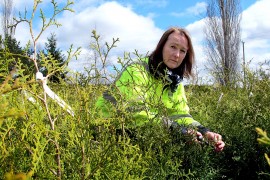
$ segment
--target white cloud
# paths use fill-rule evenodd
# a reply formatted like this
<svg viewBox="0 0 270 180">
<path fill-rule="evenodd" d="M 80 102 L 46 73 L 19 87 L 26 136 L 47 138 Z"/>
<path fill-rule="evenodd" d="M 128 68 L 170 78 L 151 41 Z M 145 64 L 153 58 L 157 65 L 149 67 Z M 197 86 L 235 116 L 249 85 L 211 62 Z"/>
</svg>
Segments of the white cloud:
<svg viewBox="0 0 270 180">
<path fill-rule="evenodd" d="M 187 9 L 186 12 L 189 14 L 195 15 L 199 15 L 205 12 L 206 10 L 207 4 L 204 2 L 200 2 L 196 3 L 196 5 Z"/>
<path fill-rule="evenodd" d="M 194 48 L 196 61 L 197 66 L 201 69 L 204 68 L 205 60 L 205 55 L 203 51 L 203 45 L 204 35 L 203 31 L 204 27 L 204 19 L 202 19 L 200 20 L 188 25 L 186 28 L 190 33 L 192 40 Z"/>
<path fill-rule="evenodd" d="M 242 39 L 245 43 L 244 42 L 245 53 L 245 57 L 246 63 L 250 62 L 250 68 L 255 69 L 259 66 L 259 64 L 264 62 L 270 59 L 270 33 L 269 35 L 270 29 L 269 19 L 270 11 L 269 13 L 270 5 L 270 0 L 259 0 L 254 4 L 247 9 L 243 11 L 242 16 L 242 21 L 241 25 L 242 29 Z M 191 24 L 186 27 L 189 31 L 192 37 L 196 58 L 197 65 L 199 70 L 204 72 L 205 65 L 207 64 L 206 57 L 203 51 L 203 45 L 204 35 L 203 31 L 204 25 L 204 20 L 202 19 Z M 244 57 L 243 56 L 242 51 L 242 46 L 240 49 L 240 58 Z"/>
<path fill-rule="evenodd" d="M 91 40 L 91 31 L 95 29 L 100 36 L 101 34 L 101 40 L 108 42 L 109 44 L 112 42 L 112 38 L 118 38 L 121 40 L 116 45 L 118 46 L 113 50 L 121 55 L 122 55 L 124 51 L 129 52 L 134 52 L 135 49 L 139 51 L 139 53 L 143 54 L 154 49 L 159 37 L 161 36 L 162 32 L 159 28 L 155 27 L 153 20 L 151 18 L 138 15 L 132 11 L 129 7 L 125 7 L 115 2 L 109 2 L 101 5 L 97 7 L 89 7 L 78 13 L 73 14 L 71 13 L 65 13 L 63 17 L 58 21 L 64 22 L 62 27 L 59 28 L 60 30 L 56 32 L 59 43 L 62 47 L 66 47 L 73 43 L 76 47 L 80 46 L 86 49 L 89 45 Z"/>
<path fill-rule="evenodd" d="M 156 43 L 162 32 L 159 28 L 155 27 L 153 20 L 149 17 L 141 16 L 132 11 L 131 6 L 126 7 L 116 2 L 111 2 L 103 3 L 95 0 L 89 1 L 81 0 L 83 1 L 77 1 L 72 7 L 75 11 L 75 13 L 65 12 L 56 20 L 63 25 L 57 29 L 54 25 L 46 30 L 40 38 L 38 42 L 38 48 L 42 48 L 47 40 L 51 33 L 55 33 L 56 35 L 58 46 L 62 50 L 67 50 L 72 43 L 76 47 L 82 47 L 82 56 L 80 56 L 79 61 L 70 62 L 72 69 L 82 70 L 82 64 L 85 64 L 85 56 L 89 53 L 88 48 L 91 40 L 91 31 L 96 29 L 98 34 L 101 36 L 101 41 L 111 43 L 113 38 L 119 38 L 121 41 L 116 44 L 117 48 L 114 48 L 111 56 L 114 57 L 116 53 L 123 56 L 123 52 L 134 52 L 135 48 L 139 53 L 144 54 L 148 51 L 152 51 L 155 47 Z M 20 41 L 23 46 L 31 39 L 29 28 L 26 23 L 22 23 L 17 26 L 17 28 L 15 36 L 18 41 Z M 30 1 L 16 1 L 16 9 L 23 9 L 27 6 L 31 11 L 32 4 Z M 34 35 L 36 37 L 40 30 L 42 20 L 36 21 L 37 22 L 34 27 Z M 50 12 L 52 8 L 49 0 L 45 0 L 40 6 L 40 8 L 47 6 L 50 6 Z M 101 4 L 98 7 L 97 4 Z"/>
<path fill-rule="evenodd" d="M 178 17 L 189 16 L 196 16 L 200 15 L 206 11 L 207 4 L 204 2 L 197 2 L 195 5 L 188 8 L 183 12 L 180 13 L 176 12 L 171 13 L 171 15 Z"/>
<path fill-rule="evenodd" d="M 168 2 L 167 0 L 139 0 L 135 1 L 135 3 L 141 6 L 148 6 L 159 7 L 163 7 L 167 6 Z"/>
<path fill-rule="evenodd" d="M 270 45 L 270 26 L 269 22 L 270 10 L 269 12 L 270 6 L 270 1 L 268 0 L 257 0 L 254 4 L 245 10 L 242 14 L 242 38 L 244 42 L 245 56 L 246 62 L 251 61 L 250 68 L 258 67 L 258 64 L 263 62 L 266 60 L 270 60 L 270 51 L 269 53 Z"/>
<path fill-rule="evenodd" d="M 102 40 L 111 43 L 113 38 L 118 38 L 121 40 L 116 44 L 117 48 L 114 49 L 113 56 L 117 53 L 121 56 L 123 51 L 133 52 L 136 48 L 141 53 L 151 52 L 155 47 L 163 31 L 159 28 L 155 26 L 153 19 L 154 15 L 145 17 L 134 12 L 131 5 L 124 6 L 114 1 L 110 2 L 95 0 L 75 0 L 74 9 L 76 13 L 67 12 L 63 13 L 58 20 L 63 26 L 57 28 L 53 27 L 49 28 L 41 38 L 39 42 L 41 47 L 49 36 L 52 31 L 56 33 L 58 46 L 64 51 L 72 44 L 76 47 L 82 46 L 83 50 L 82 54 L 87 54 L 89 44 L 91 40 L 91 30 L 96 29 Z M 254 59 L 254 63 L 261 62 L 270 57 L 269 53 L 270 45 L 269 39 L 270 29 L 269 19 L 270 0 L 257 0 L 255 3 L 243 12 L 242 21 L 242 37 L 245 44 L 246 60 Z M 203 68 L 206 63 L 202 44 L 204 36 L 203 33 L 204 20 L 199 20 L 188 25 L 187 28 L 191 34 L 195 50 L 198 68 Z M 16 38 L 23 44 L 30 39 L 29 31 L 25 24 L 21 24 L 17 27 Z M 191 15 L 199 14 L 205 11 L 205 3 L 201 2 L 192 7 L 188 8 L 184 13 Z M 33 2 L 29 1 L 13 0 L 16 5 L 17 9 L 23 9 L 27 7 L 31 9 Z M 70 64 L 73 69 L 82 69 L 83 64 L 86 62 L 85 57 L 81 56 L 79 61 L 75 61 Z M 35 30 L 36 34 L 40 26 L 40 25 L 36 25 Z M 45 0 L 43 6 L 51 2 L 49 0 Z M 154 1 L 145 1 L 146 4 Z M 159 1 L 164 3 L 166 1 Z"/>
<path fill-rule="evenodd" d="M 30 0 L 26 1 L 28 0 L 25 1 L 19 0 L 13 0 L 13 5 L 16 12 L 20 11 L 24 11 L 26 7 L 28 9 L 29 7 L 33 7 L 33 3 L 34 5 L 33 1 L 28 1 Z"/>
<path fill-rule="evenodd" d="M 103 4 L 105 0 L 72 0 L 74 1 L 74 5 L 73 5 L 72 9 L 74 9 L 76 13 L 83 11 L 85 8 L 89 7 L 93 7 Z"/>
<path fill-rule="evenodd" d="M 255 2 L 255 4 L 254 4 L 244 11 L 242 15 L 243 18 L 242 23 L 242 27 L 244 31 L 243 38 L 249 39 L 260 38 L 270 38 L 270 34 L 267 33 L 267 29 L 269 33 L 270 25 L 269 21 L 270 11 L 270 1 L 268 0 L 260 0 Z"/>
</svg>

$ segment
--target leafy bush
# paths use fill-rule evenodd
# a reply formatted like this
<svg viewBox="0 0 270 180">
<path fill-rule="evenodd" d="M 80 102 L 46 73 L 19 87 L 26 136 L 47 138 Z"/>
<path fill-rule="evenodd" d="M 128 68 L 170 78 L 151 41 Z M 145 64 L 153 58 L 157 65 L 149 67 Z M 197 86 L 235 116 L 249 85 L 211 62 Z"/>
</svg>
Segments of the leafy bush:
<svg viewBox="0 0 270 180">
<path fill-rule="evenodd" d="M 103 65 L 100 73 L 95 65 L 88 71 L 90 75 L 93 70 L 97 72 L 96 76 L 87 76 L 79 75 L 79 79 L 70 78 L 68 83 L 60 81 L 58 85 L 48 82 L 48 86 L 60 97 L 71 106 L 75 116 L 69 113 L 56 102 L 45 94 L 42 84 L 36 80 L 34 74 L 28 74 L 18 59 L 16 66 L 16 75 L 8 70 L 9 64 L 14 59 L 8 54 L 3 54 L 0 60 L 5 63 L 0 67 L 0 109 L 0 177 L 8 179 L 25 179 L 29 178 L 36 179 L 265 179 L 269 171 L 269 167 L 263 155 L 270 150 L 268 146 L 260 146 L 257 141 L 256 127 L 263 127 L 266 131 L 270 131 L 270 104 L 269 89 L 270 83 L 266 73 L 250 73 L 247 80 L 247 88 L 233 88 L 191 85 L 187 89 L 187 93 L 192 115 L 207 127 L 221 134 L 227 146 L 222 153 L 215 153 L 211 145 L 191 143 L 178 132 L 172 132 L 161 126 L 150 122 L 142 127 L 133 129 L 129 131 L 122 126 L 131 120 L 128 115 L 121 117 L 107 119 L 97 118 L 95 104 L 97 99 L 108 87 L 101 79 L 109 52 L 118 40 L 113 40 L 112 46 L 107 45 L 105 50 L 100 48 L 98 35 L 93 31 L 93 37 L 97 42 L 92 46 L 100 54 Z M 123 59 L 119 58 L 119 68 L 131 58 L 126 55 Z M 50 74 L 64 69 L 58 67 L 54 70 L 47 61 Z M 70 49 L 68 59 L 77 54 Z M 94 82 L 97 84 L 91 84 L 87 82 Z M 136 51 L 135 56 L 140 56 Z M 33 59 L 33 64 L 38 63 Z"/>
</svg>

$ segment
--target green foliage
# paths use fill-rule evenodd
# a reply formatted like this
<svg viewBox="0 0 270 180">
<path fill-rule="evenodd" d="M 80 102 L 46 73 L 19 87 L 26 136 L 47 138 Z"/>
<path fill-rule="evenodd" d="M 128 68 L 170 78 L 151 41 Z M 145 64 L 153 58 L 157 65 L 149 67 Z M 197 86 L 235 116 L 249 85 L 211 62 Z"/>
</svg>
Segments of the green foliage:
<svg viewBox="0 0 270 180">
<path fill-rule="evenodd" d="M 63 72 L 63 67 L 65 67 L 69 64 L 65 63 L 65 56 L 63 55 L 61 50 L 57 48 L 57 40 L 55 36 L 56 35 L 52 33 L 50 37 L 47 39 L 48 41 L 49 42 L 45 43 L 45 50 L 44 50 L 38 54 L 39 60 L 40 58 L 40 63 L 38 64 L 42 67 L 39 67 L 43 75 L 53 74 L 48 79 L 52 82 L 59 83 L 60 81 L 60 79 L 65 79 L 66 75 L 68 72 L 67 71 Z"/>
<path fill-rule="evenodd" d="M 265 145 L 269 147 L 270 145 L 270 139 L 267 134 L 267 132 L 262 130 L 261 128 L 256 128 L 256 131 L 259 136 L 259 138 L 257 138 L 258 143 L 262 145 Z M 264 153 L 265 158 L 269 166 L 270 166 L 270 159 L 267 153 Z M 266 176 L 270 177 L 270 173 L 266 173 L 262 172 L 261 174 L 262 174 Z"/>
<path fill-rule="evenodd" d="M 29 60 L 26 54 L 28 53 L 21 47 L 19 42 L 14 38 L 10 36 L 6 36 L 3 40 L 1 35 L 0 38 L 0 62 L 3 67 L 1 67 L 0 72 L 1 73 L 8 73 L 17 67 L 19 62 L 20 64 L 21 62 L 22 68 L 25 72 L 24 71 L 24 75 L 31 74 L 29 73 L 34 72 L 30 70 L 33 69 L 33 65 Z M 0 83 L 2 79 L 3 81 L 3 77 L 0 76 Z"/>
<path fill-rule="evenodd" d="M 69 83 L 62 81 L 58 84 L 48 83 L 52 90 L 70 105 L 75 112 L 75 116 L 70 115 L 51 99 L 47 98 L 41 85 L 36 81 L 33 73 L 27 72 L 23 67 L 24 63 L 19 58 L 15 65 L 16 72 L 8 70 L 9 65 L 13 60 L 8 53 L 3 53 L 0 59 L 3 63 L 0 67 L 0 103 L 0 179 L 7 179 L 207 179 L 264 179 L 268 177 L 269 167 L 265 153 L 270 151 L 268 146 L 260 146 L 255 128 L 262 126 L 265 131 L 257 130 L 260 136 L 259 141 L 270 143 L 266 133 L 270 130 L 269 94 L 270 84 L 267 72 L 262 73 L 248 72 L 246 88 L 233 88 L 206 86 L 188 86 L 187 92 L 191 113 L 194 117 L 212 130 L 221 133 L 226 144 L 224 151 L 219 153 L 214 152 L 211 145 L 193 143 L 178 132 L 172 132 L 162 126 L 150 122 L 141 127 L 127 129 L 124 125 L 132 121 L 128 113 L 111 119 L 103 119 L 98 117 L 95 106 L 97 99 L 108 87 L 100 82 L 110 50 L 116 46 L 117 39 L 113 39 L 112 46 L 107 43 L 103 46 L 97 42 L 92 46 L 97 52 L 96 60 L 102 59 L 102 67 L 94 63 L 90 70 L 97 72 L 96 76 L 84 76 L 83 80 L 70 79 Z M 57 64 L 55 58 L 41 54 L 41 61 L 48 70 L 49 75 L 59 71 L 53 64 Z M 123 59 L 119 58 L 119 69 L 131 58 L 128 54 Z M 68 53 L 67 61 L 79 52 L 73 52 L 71 47 Z M 92 38 L 99 42 L 99 37 L 94 30 Z M 41 1 L 34 1 L 34 11 Z M 38 65 L 36 59 L 29 58 L 33 64 Z M 54 15 L 51 20 L 47 25 L 54 25 Z M 54 7 L 58 7 L 56 3 L 52 1 Z M 24 57 L 22 53 L 15 57 Z M 68 5 L 61 10 L 68 9 Z M 136 51 L 135 56 L 140 56 Z M 93 81 L 97 84 L 89 84 Z M 47 26 L 42 29 L 43 33 Z M 62 10 L 54 12 L 56 14 Z M 31 21 L 27 21 L 31 26 Z"/>
<path fill-rule="evenodd" d="M 221 169 L 225 169 L 223 176 L 229 179 L 263 179 L 266 177 L 259 172 L 267 172 L 269 170 L 264 158 L 264 153 L 269 148 L 258 146 L 257 137 L 255 130 L 256 127 L 264 127 L 268 132 L 270 126 L 269 122 L 270 106 L 270 97 L 268 92 L 270 87 L 270 83 L 269 79 L 262 79 L 258 74 L 250 72 L 249 79 L 247 79 L 248 84 L 248 88 L 232 88 L 216 87 L 216 88 L 209 86 L 206 91 L 198 87 L 190 88 L 189 93 L 190 105 L 193 109 L 191 111 L 195 118 L 199 120 L 208 127 L 210 127 L 213 131 L 221 133 L 226 143 L 226 147 L 224 151 L 224 156 L 219 157 L 222 163 L 218 163 Z"/>
</svg>

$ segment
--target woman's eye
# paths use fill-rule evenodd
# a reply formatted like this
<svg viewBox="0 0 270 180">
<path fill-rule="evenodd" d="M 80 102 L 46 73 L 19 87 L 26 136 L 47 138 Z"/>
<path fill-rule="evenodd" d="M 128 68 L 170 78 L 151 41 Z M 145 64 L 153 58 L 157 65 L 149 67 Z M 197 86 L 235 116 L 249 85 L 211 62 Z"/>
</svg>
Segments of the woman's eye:
<svg viewBox="0 0 270 180">
<path fill-rule="evenodd" d="M 179 50 L 183 53 L 186 53 L 186 50 Z"/>
</svg>

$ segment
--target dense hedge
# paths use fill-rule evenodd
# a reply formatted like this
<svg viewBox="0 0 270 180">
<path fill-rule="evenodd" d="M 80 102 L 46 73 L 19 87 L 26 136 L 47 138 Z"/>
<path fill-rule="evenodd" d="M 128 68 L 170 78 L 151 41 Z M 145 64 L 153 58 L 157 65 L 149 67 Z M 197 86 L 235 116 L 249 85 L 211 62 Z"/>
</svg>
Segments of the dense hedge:
<svg viewBox="0 0 270 180">
<path fill-rule="evenodd" d="M 58 67 L 57 60 L 47 58 L 43 56 L 39 60 L 28 57 L 26 53 L 14 55 L 7 49 L 1 49 L 0 54 L 0 173 L 0 179 L 124 179 L 246 179 L 269 179 L 269 167 L 265 153 L 269 153 L 269 147 L 258 143 L 258 136 L 254 128 L 262 128 L 265 132 L 270 132 L 270 87 L 269 72 L 263 70 L 255 73 L 249 73 L 244 82 L 244 87 L 221 87 L 209 85 L 200 86 L 194 85 L 187 87 L 187 95 L 192 115 L 206 126 L 222 135 L 226 145 L 224 151 L 219 153 L 214 152 L 212 146 L 206 143 L 198 144 L 194 143 L 176 131 L 172 132 L 160 125 L 149 123 L 139 128 L 128 130 L 124 126 L 131 121 L 130 114 L 124 112 L 122 116 L 109 119 L 97 118 L 95 104 L 98 96 L 109 86 L 101 85 L 90 85 L 89 82 L 99 84 L 102 77 L 110 79 L 106 74 L 107 59 L 110 51 L 119 39 L 114 39 L 110 46 L 107 42 L 103 47 L 99 41 L 99 35 L 93 30 L 93 37 L 95 41 L 90 46 L 100 55 L 94 59 L 95 64 L 86 69 L 87 75 L 82 75 L 76 80 L 62 81 L 58 84 L 52 84 L 48 81 L 48 86 L 66 102 L 70 105 L 75 113 L 74 117 L 45 95 L 41 83 L 37 82 L 33 73 L 37 71 L 41 62 L 53 74 L 60 71 L 66 72 L 63 67 Z M 40 34 L 51 25 L 59 25 L 54 17 L 69 8 L 72 3 L 67 0 L 67 5 L 59 9 L 55 6 L 51 17 L 46 18 L 44 14 L 37 16 L 32 15 L 29 19 L 20 18 L 18 22 L 29 22 L 30 32 L 33 32 L 32 23 L 34 17 L 41 17 L 41 21 L 48 19 L 48 23 L 43 24 Z M 26 58 L 35 65 L 35 69 L 26 69 L 25 65 L 19 58 Z M 79 52 L 69 49 L 66 63 Z M 34 13 L 37 7 L 42 1 L 35 0 Z M 130 54 L 124 54 L 125 61 L 130 58 Z M 266 144 L 270 141 L 263 132 Z M 137 51 L 135 56 L 139 56 Z M 121 58 L 117 60 L 121 63 Z M 127 62 L 123 61 L 122 65 Z"/>
<path fill-rule="evenodd" d="M 221 88 L 209 86 L 190 86 L 187 91 L 192 116 L 214 131 L 221 133 L 226 143 L 226 147 L 223 152 L 219 153 L 214 152 L 212 147 L 206 144 L 200 145 L 192 143 L 188 143 L 184 137 L 161 126 L 149 123 L 143 127 L 131 130 L 131 134 L 126 132 L 119 132 L 119 125 L 130 120 L 118 118 L 107 120 L 95 118 L 95 109 L 94 104 L 98 95 L 102 93 L 106 86 L 95 86 L 91 85 L 82 87 L 78 85 L 51 85 L 52 89 L 56 92 L 67 102 L 72 106 L 75 113 L 74 118 L 54 102 L 48 101 L 49 109 L 52 117 L 55 121 L 55 129 L 51 128 L 45 109 L 41 102 L 32 103 L 23 96 L 21 90 L 13 90 L 0 96 L 3 112 L 24 112 L 15 116 L 1 116 L 0 145 L 1 152 L 0 157 L 0 175 L 2 179 L 6 173 L 26 173 L 34 179 L 55 179 L 57 176 L 62 179 L 189 179 L 264 179 L 268 178 L 269 167 L 264 157 L 264 152 L 269 152 L 269 147 L 258 145 L 255 128 L 260 127 L 270 133 L 270 108 L 269 79 L 252 81 L 252 89 L 234 88 Z M 41 93 L 39 84 L 32 84 L 24 87 L 32 91 L 33 97 Z M 223 93 L 223 97 L 219 100 L 221 93 Z"/>
</svg>

